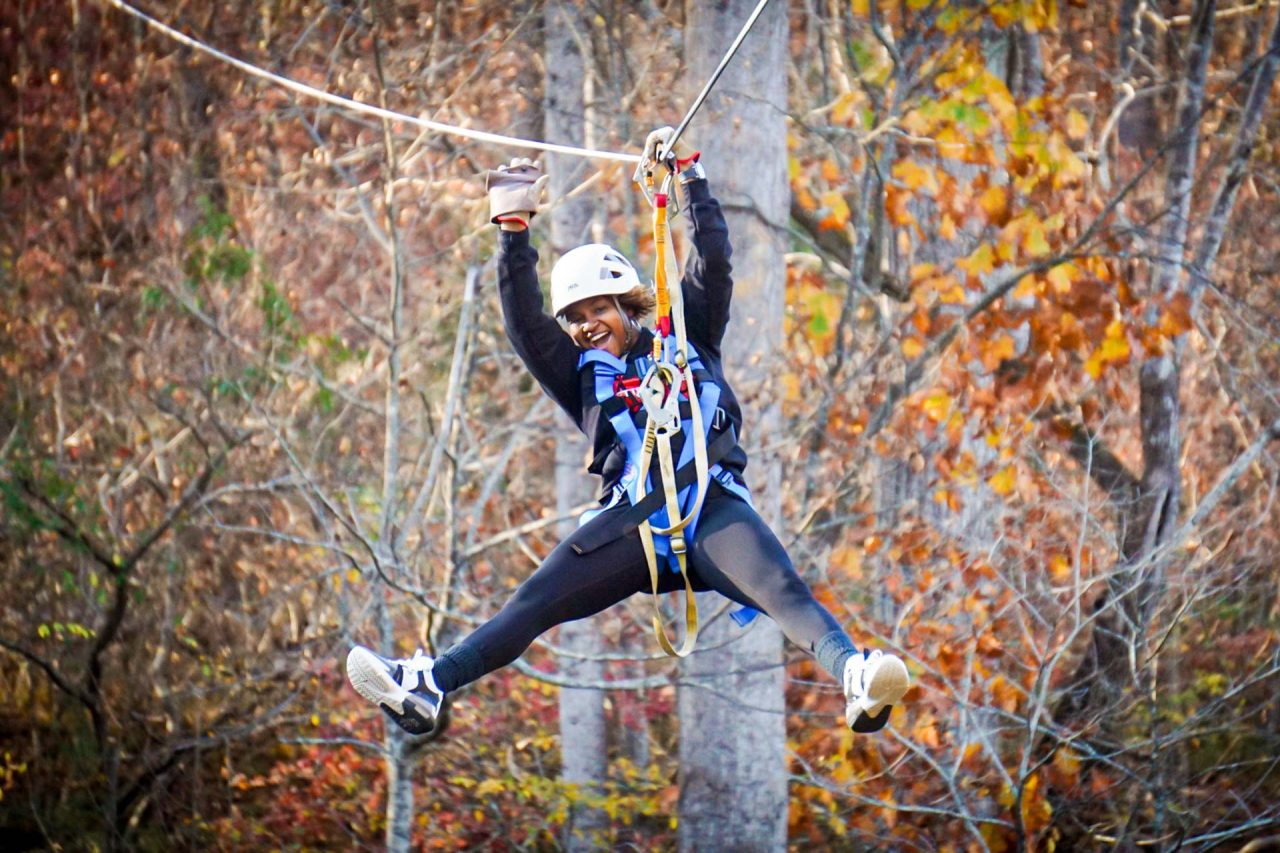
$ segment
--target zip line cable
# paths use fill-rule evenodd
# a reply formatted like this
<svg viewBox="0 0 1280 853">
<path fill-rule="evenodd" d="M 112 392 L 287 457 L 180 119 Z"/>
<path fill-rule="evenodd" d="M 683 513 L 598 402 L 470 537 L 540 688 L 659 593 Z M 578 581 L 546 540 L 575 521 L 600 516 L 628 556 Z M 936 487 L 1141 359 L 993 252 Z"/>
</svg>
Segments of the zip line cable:
<svg viewBox="0 0 1280 853">
<path fill-rule="evenodd" d="M 760 0 L 715 70 L 674 132 L 670 140 L 658 159 L 665 159 L 675 148 L 676 143 L 717 82 L 767 4 L 770 0 Z"/>
<path fill-rule="evenodd" d="M 391 120 L 407 122 L 428 130 L 511 147 L 523 147 L 578 157 L 618 161 L 628 163 L 639 163 L 641 158 L 636 155 L 583 148 L 518 138 L 450 125 L 400 113 L 340 96 L 284 77 L 227 54 L 182 33 L 137 9 L 122 0 L 105 0 L 108 4 L 142 21 L 158 32 L 184 45 L 215 58 L 253 76 L 261 78 L 302 95 L 357 112 Z"/>
<path fill-rule="evenodd" d="M 428 130 L 511 147 L 522 147 L 579 157 L 640 164 L 643 158 L 636 155 L 570 146 L 525 139 L 460 127 L 404 114 L 330 93 L 274 73 L 228 54 L 182 33 L 121 0 L 106 0 L 107 4 L 140 20 L 153 29 L 175 41 L 250 74 L 307 97 L 357 112 L 391 120 L 406 122 Z M 746 22 L 676 129 L 662 154 L 662 160 L 670 152 L 723 73 L 769 1 L 760 0 Z"/>
</svg>

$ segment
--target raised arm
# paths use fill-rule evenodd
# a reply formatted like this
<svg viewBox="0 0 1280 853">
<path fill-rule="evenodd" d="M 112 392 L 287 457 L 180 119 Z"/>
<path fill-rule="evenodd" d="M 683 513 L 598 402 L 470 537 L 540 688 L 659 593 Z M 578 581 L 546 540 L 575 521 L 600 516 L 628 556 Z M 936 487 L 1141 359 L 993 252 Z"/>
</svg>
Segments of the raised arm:
<svg viewBox="0 0 1280 853">
<path fill-rule="evenodd" d="M 578 423 L 582 413 L 577 348 L 563 331 L 557 321 L 546 312 L 537 274 L 538 254 L 529 241 L 528 223 L 534 214 L 545 179 L 536 165 L 527 160 L 515 160 L 510 166 L 490 172 L 487 180 L 492 220 L 501 227 L 497 260 L 498 281 L 505 331 L 516 352 L 543 389 Z"/>
<path fill-rule="evenodd" d="M 695 177 L 684 184 L 692 233 L 692 247 L 688 255 L 682 283 L 685 306 L 685 319 L 689 336 L 694 345 L 717 357 L 730 317 L 730 307 L 733 285 L 730 262 L 732 250 L 726 222 L 719 204 L 712 195 L 706 177 Z"/>
<path fill-rule="evenodd" d="M 681 284 L 684 301 L 685 322 L 689 338 L 698 349 L 718 357 L 721 343 L 729 320 L 729 307 L 732 295 L 731 249 L 726 222 L 718 202 L 712 197 L 703 166 L 683 142 L 677 140 L 673 151 L 667 151 L 675 132 L 669 126 L 652 131 L 646 139 L 644 157 L 663 175 L 667 169 L 678 169 L 677 177 L 682 186 L 692 233 L 692 247 L 688 254 Z"/>
</svg>

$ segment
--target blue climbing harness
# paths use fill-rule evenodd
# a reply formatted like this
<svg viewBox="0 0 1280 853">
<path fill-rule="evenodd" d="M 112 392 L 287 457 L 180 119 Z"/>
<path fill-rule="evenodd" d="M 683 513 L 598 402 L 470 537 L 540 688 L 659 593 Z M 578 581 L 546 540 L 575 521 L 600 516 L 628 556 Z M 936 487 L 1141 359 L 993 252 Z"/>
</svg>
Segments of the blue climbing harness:
<svg viewBox="0 0 1280 853">
<path fill-rule="evenodd" d="M 627 457 L 622 475 L 602 507 L 588 511 L 579 518 L 579 526 L 626 501 L 635 506 L 640 496 L 640 474 L 637 461 L 642 457 L 642 436 L 648 414 L 636 400 L 635 388 L 638 378 L 647 374 L 652 365 L 651 357 L 641 356 L 629 362 L 604 350 L 586 350 L 579 357 L 579 370 L 584 372 L 583 394 L 590 390 L 623 446 Z M 713 433 L 732 429 L 727 413 L 719 405 L 721 390 L 692 344 L 687 344 L 688 363 L 697 386 L 697 399 L 708 445 Z M 676 468 L 684 469 L 694 457 L 694 424 L 687 394 L 681 393 L 680 429 L 686 433 Z M 709 476 L 727 491 L 754 508 L 749 488 L 716 461 L 708 470 Z M 655 552 L 665 560 L 668 570 L 678 573 L 681 569 L 678 555 L 671 549 L 671 536 L 654 532 L 653 537 Z M 678 491 L 680 511 L 685 515 L 694 509 L 698 483 L 690 483 Z M 648 518 L 655 531 L 669 528 L 677 521 L 669 518 L 666 506 L 660 506 Z M 745 627 L 759 612 L 744 606 L 729 614 L 737 624 Z M 684 526 L 683 537 L 691 542 L 696 535 L 699 512 Z M 652 472 L 646 472 L 646 492 L 653 491 Z"/>
</svg>

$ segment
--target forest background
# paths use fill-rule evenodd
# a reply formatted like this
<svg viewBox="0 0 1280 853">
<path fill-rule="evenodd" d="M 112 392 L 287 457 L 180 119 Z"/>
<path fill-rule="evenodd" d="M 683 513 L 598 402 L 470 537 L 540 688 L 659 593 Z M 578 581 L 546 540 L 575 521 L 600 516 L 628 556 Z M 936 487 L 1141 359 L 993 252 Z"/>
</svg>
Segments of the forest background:
<svg viewBox="0 0 1280 853">
<path fill-rule="evenodd" d="M 979 850 L 1274 849 L 1280 834 L 1277 554 L 1280 415 L 1280 129 L 1272 97 L 1280 45 L 1276 2 L 980 2 L 775 0 L 687 138 L 702 151 L 738 247 L 735 326 L 755 490 L 802 573 L 856 639 L 905 656 L 916 685 L 884 734 L 856 738 L 844 727 L 839 689 L 765 623 L 744 634 L 721 617 L 690 665 L 656 655 L 642 599 L 544 638 L 518 663 L 457 694 L 444 735 L 421 743 L 399 737 L 346 686 L 341 661 L 353 641 L 398 654 L 444 648 L 496 609 L 591 496 L 577 477 L 586 450 L 523 370 L 501 331 L 482 171 L 526 151 L 483 144 L 320 104 L 180 46 L 104 2 L 18 0 L 0 6 L 0 580 L 0 845 L 8 849 L 715 849 Z M 752 4 L 234 0 L 145 6 L 174 27 L 266 70 L 417 118 L 634 154 L 652 127 L 677 123 Z M 551 208 L 533 227 L 544 262 L 589 235 L 652 263 L 646 206 L 621 163 L 552 157 Z"/>
</svg>

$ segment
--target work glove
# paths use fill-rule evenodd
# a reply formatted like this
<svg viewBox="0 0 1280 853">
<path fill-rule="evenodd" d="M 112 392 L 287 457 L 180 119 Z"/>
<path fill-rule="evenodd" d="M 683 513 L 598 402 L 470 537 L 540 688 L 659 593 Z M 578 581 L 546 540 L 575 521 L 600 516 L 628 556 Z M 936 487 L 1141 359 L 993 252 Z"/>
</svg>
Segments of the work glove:
<svg viewBox="0 0 1280 853">
<path fill-rule="evenodd" d="M 654 164 L 654 178 L 660 185 L 669 170 L 669 162 L 659 162 L 657 158 L 666 148 L 675 132 L 669 125 L 653 130 L 646 138 L 643 157 Z M 683 172 L 698 161 L 698 153 L 691 150 L 681 137 L 677 142 L 673 154 L 677 162 L 677 169 Z"/>
<path fill-rule="evenodd" d="M 486 185 L 490 206 L 491 222 L 502 225 L 519 222 L 527 227 L 529 220 L 536 214 L 548 177 L 542 173 L 541 163 L 525 158 L 515 158 L 508 164 L 486 173 Z"/>
</svg>

